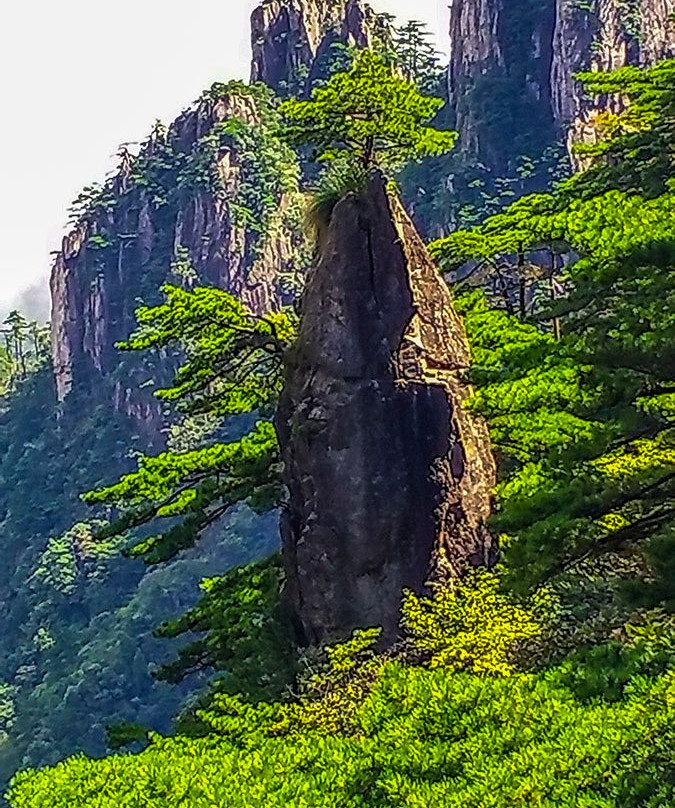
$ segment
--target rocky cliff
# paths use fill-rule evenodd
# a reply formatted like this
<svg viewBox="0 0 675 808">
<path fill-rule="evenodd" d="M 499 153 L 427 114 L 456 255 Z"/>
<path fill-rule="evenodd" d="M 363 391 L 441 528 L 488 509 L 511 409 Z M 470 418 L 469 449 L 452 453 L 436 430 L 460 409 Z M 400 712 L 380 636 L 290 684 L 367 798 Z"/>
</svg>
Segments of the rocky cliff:
<svg viewBox="0 0 675 808">
<path fill-rule="evenodd" d="M 149 433 L 157 431 L 159 414 L 156 403 L 149 391 L 138 393 L 135 388 L 153 375 L 147 359 L 120 367 L 120 355 L 113 344 L 127 337 L 135 325 L 134 312 L 139 300 L 154 301 L 163 282 L 190 284 L 200 282 L 233 291 L 256 312 L 274 309 L 281 302 L 280 277 L 298 270 L 301 202 L 297 189 L 298 171 L 293 154 L 274 137 L 270 120 L 273 110 L 264 96 L 237 85 L 216 85 L 167 129 L 158 126 L 136 157 L 124 152 L 118 174 L 102 188 L 88 193 L 81 203 L 78 221 L 57 254 L 51 278 L 53 362 L 58 400 L 63 401 L 75 384 L 93 390 L 100 401 L 101 395 L 112 396 L 115 407 L 147 425 Z"/>
<path fill-rule="evenodd" d="M 496 550 L 485 526 L 495 474 L 486 426 L 461 408 L 468 391 L 459 378 L 469 362 L 468 343 L 448 290 L 400 202 L 388 194 L 382 176 L 374 176 L 362 196 L 350 195 L 337 204 L 317 263 L 308 280 L 299 335 L 287 363 L 286 387 L 280 404 L 278 423 L 290 500 L 281 524 L 289 595 L 302 641 L 316 645 L 345 636 L 356 626 L 383 625 L 387 641 L 396 633 L 401 592 L 404 587 L 419 591 L 431 574 L 461 573 L 467 566 L 492 564 Z"/>
<path fill-rule="evenodd" d="M 269 157 L 275 149 L 251 142 L 260 121 L 261 101 L 242 87 L 226 90 L 207 93 L 165 131 L 157 128 L 136 157 L 124 153 L 118 175 L 95 193 L 90 190 L 74 226 L 56 257 L 51 281 L 53 359 L 58 400 L 80 381 L 97 390 L 103 377 L 110 381 L 115 407 L 156 430 L 159 414 L 152 395 L 132 392 L 149 377 L 147 369 L 119 372 L 119 355 L 113 344 L 129 335 L 138 299 L 152 300 L 159 286 L 171 276 L 171 264 L 190 262 L 201 280 L 236 292 L 257 311 L 278 305 L 278 275 L 295 270 L 294 250 L 298 241 L 298 208 L 288 176 L 293 157 L 284 152 L 283 166 Z M 494 177 L 511 173 L 518 155 L 539 156 L 556 138 L 592 140 L 595 107 L 583 98 L 572 74 L 583 68 L 608 69 L 627 63 L 646 63 L 675 53 L 674 28 L 668 17 L 675 9 L 675 0 L 546 0 L 454 0 L 450 7 L 451 58 L 448 72 L 450 107 L 465 153 L 485 164 Z M 366 46 L 381 32 L 379 17 L 363 0 L 265 0 L 252 14 L 252 78 L 284 91 L 296 83 L 308 87 L 323 68 L 322 59 L 336 42 Z M 457 197 L 462 171 L 469 186 L 472 174 L 454 164 L 431 179 L 442 186 L 441 208 L 446 220 L 427 223 L 429 232 L 444 232 L 450 217 L 448 195 Z M 282 212 L 257 211 L 253 188 L 275 171 L 285 176 L 271 192 Z M 237 134 L 229 125 L 239 120 L 249 132 Z M 424 190 L 424 198 L 435 199 L 432 181 Z M 413 200 L 416 212 L 424 206 Z"/>
<path fill-rule="evenodd" d="M 593 142 L 597 136 L 593 121 L 602 108 L 596 100 L 586 98 L 574 77 L 575 73 L 584 70 L 603 71 L 614 70 L 626 65 L 649 65 L 659 60 L 675 56 L 675 24 L 672 18 L 675 13 L 675 0 L 594 0 L 586 5 L 572 0 L 557 0 L 551 71 L 553 111 L 560 130 L 570 147 L 576 142 Z"/>
<path fill-rule="evenodd" d="M 484 163 L 497 173 L 506 174 L 512 169 L 513 158 L 520 154 L 541 151 L 544 145 L 552 140 L 554 128 L 549 77 L 552 58 L 552 35 L 555 13 L 551 0 L 542 3 L 529 0 L 453 0 L 450 6 L 450 61 L 448 71 L 448 94 L 454 124 L 459 131 L 461 147 Z"/>
<path fill-rule="evenodd" d="M 265 0 L 253 12 L 251 21 L 252 64 L 251 81 L 261 81 L 278 90 L 302 90 L 306 80 L 316 72 L 323 56 L 327 54 L 331 45 L 336 42 L 367 48 L 372 42 L 378 26 L 377 15 L 363 0 Z"/>
<path fill-rule="evenodd" d="M 587 137 L 594 106 L 584 99 L 573 74 L 581 70 L 609 70 L 628 64 L 647 64 L 675 54 L 675 29 L 670 18 L 675 10 L 674 0 L 523 0 L 454 0 L 450 6 L 451 57 L 448 75 L 450 103 L 463 147 L 498 172 L 509 171 L 509 164 L 522 148 L 540 145 L 554 138 Z M 526 129 L 535 137 L 523 140 L 520 133 Z"/>
</svg>

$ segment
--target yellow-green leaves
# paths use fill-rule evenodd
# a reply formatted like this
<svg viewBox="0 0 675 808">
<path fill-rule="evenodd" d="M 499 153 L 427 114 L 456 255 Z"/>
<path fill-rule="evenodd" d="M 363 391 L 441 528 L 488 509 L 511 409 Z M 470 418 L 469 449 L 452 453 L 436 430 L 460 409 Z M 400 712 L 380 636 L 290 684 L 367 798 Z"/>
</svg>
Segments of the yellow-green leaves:
<svg viewBox="0 0 675 808">
<path fill-rule="evenodd" d="M 348 641 L 327 648 L 326 652 L 331 665 L 336 672 L 344 673 L 354 669 L 357 665 L 364 652 L 371 651 L 381 636 L 381 628 L 364 630 L 357 630 Z"/>
<path fill-rule="evenodd" d="M 499 581 L 496 575 L 486 572 L 476 572 L 464 581 L 453 581 L 435 588 L 433 598 L 420 598 L 409 591 L 406 595 L 402 612 L 402 624 L 413 647 L 428 656 L 430 668 L 444 668 L 454 671 L 469 671 L 477 674 L 508 675 L 514 672 L 513 663 L 517 644 L 540 633 L 542 628 L 526 609 L 512 603 L 499 590 Z"/>
<path fill-rule="evenodd" d="M 584 703 L 565 682 L 565 672 L 539 676 L 483 677 L 388 664 L 382 678 L 358 709 L 359 732 L 351 734 L 312 731 L 276 737 L 269 728 L 276 718 L 273 704 L 256 709 L 236 699 L 224 699 L 217 731 L 203 738 L 155 738 L 143 753 L 93 760 L 80 756 L 48 770 L 21 772 L 13 782 L 8 796 L 12 808 L 287 808 L 382 808 L 386 806 L 425 808 L 513 808 L 520 805 L 542 808 L 613 808 L 630 805 L 658 808 L 672 804 L 673 685 L 672 676 L 637 677 L 620 700 L 610 703 L 600 698 Z"/>
</svg>

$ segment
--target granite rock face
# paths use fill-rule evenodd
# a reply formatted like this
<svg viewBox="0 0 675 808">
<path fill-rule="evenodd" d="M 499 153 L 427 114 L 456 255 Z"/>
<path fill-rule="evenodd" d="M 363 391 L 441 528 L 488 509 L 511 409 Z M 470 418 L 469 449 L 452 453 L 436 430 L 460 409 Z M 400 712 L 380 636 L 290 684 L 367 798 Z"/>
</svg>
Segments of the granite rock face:
<svg viewBox="0 0 675 808">
<path fill-rule="evenodd" d="M 472 155 L 482 160 L 496 173 L 504 170 L 504 136 L 513 137 L 522 126 L 539 126 L 545 139 L 566 138 L 569 144 L 592 137 L 592 119 L 597 112 L 595 102 L 584 98 L 574 74 L 582 70 L 612 70 L 628 64 L 645 65 L 675 55 L 675 26 L 670 18 L 675 10 L 675 0 L 543 0 L 452 0 L 450 7 L 451 56 L 448 75 L 450 104 L 463 147 Z M 516 118 L 508 117 L 514 109 Z"/>
<path fill-rule="evenodd" d="M 453 0 L 450 6 L 450 61 L 448 71 L 448 94 L 454 125 L 460 133 L 460 146 L 498 174 L 509 170 L 505 138 L 511 142 L 523 128 L 538 127 L 541 141 L 551 138 L 554 126 L 550 96 L 550 72 L 554 10 L 551 1 L 534 3 L 522 0 Z"/>
<path fill-rule="evenodd" d="M 297 227 L 290 210 L 294 203 L 299 210 L 300 199 L 280 198 L 278 220 L 259 244 L 251 228 L 238 216 L 235 204 L 242 177 L 241 160 L 236 141 L 225 139 L 215 151 L 201 146 L 214 128 L 235 119 L 255 127 L 259 121 L 257 104 L 251 96 L 234 94 L 215 98 L 204 98 L 178 118 L 165 133 L 150 137 L 138 158 L 124 154 L 118 173 L 107 190 L 106 203 L 84 217 L 64 239 L 52 269 L 52 355 L 58 401 L 63 401 L 74 386 L 90 390 L 98 403 L 105 396 L 114 408 L 141 422 L 147 435 L 155 435 L 161 427 L 160 409 L 150 390 L 137 390 L 149 375 L 148 368 L 128 358 L 125 372 L 118 371 L 122 357 L 113 345 L 126 338 L 135 326 L 134 314 L 139 298 L 149 301 L 157 300 L 159 285 L 171 279 L 171 264 L 181 256 L 192 265 L 200 282 L 233 292 L 255 312 L 271 311 L 280 305 L 279 276 L 293 268 L 297 255 Z M 205 169 L 218 178 L 218 194 L 200 184 L 185 185 L 179 168 L 203 153 Z M 164 163 L 161 189 L 139 176 L 139 165 L 155 157 Z M 171 362 L 164 361 L 163 378 L 171 378 Z"/>
<path fill-rule="evenodd" d="M 362 196 L 348 195 L 336 207 L 320 255 L 305 292 L 299 337 L 287 360 L 287 385 L 280 404 L 277 426 L 281 442 L 290 499 L 282 520 L 282 537 L 287 576 L 287 591 L 301 642 L 321 644 L 348 636 L 354 627 L 383 626 L 385 642 L 391 642 L 396 633 L 402 589 L 420 591 L 431 577 L 460 574 L 471 566 L 492 565 L 497 549 L 484 524 L 490 512 L 495 470 L 486 425 L 461 408 L 469 392 L 459 377 L 470 361 L 466 337 L 447 288 L 398 199 L 388 194 L 383 177 L 374 175 Z"/>
<path fill-rule="evenodd" d="M 310 75 L 317 61 L 334 41 L 363 48 L 371 45 L 376 23 L 376 15 L 370 7 L 361 0 L 265 0 L 254 11 L 251 18 L 251 33 L 252 55 L 251 80 L 263 82 L 277 89 L 293 87 L 302 73 Z"/>
<path fill-rule="evenodd" d="M 675 0 L 593 0 L 587 7 L 572 0 L 557 0 L 551 78 L 553 110 L 560 131 L 566 139 L 570 149 L 577 142 L 595 142 L 598 136 L 594 124 L 595 117 L 606 108 L 605 103 L 585 97 L 579 84 L 574 78 L 575 73 L 583 70 L 610 71 L 627 65 L 648 66 L 662 59 L 675 57 L 675 25 L 671 18 L 675 11 Z M 573 157 L 573 162 L 580 168 L 579 160 Z"/>
</svg>

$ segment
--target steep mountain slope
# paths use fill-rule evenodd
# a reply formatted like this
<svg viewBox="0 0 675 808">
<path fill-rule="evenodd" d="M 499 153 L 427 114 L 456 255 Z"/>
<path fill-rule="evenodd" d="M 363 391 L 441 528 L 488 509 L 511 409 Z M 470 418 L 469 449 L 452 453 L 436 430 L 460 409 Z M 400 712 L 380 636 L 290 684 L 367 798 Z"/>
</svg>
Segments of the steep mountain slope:
<svg viewBox="0 0 675 808">
<path fill-rule="evenodd" d="M 0 605 L 4 609 L 0 642 L 0 698 L 13 700 L 13 709 L 0 707 L 0 778 L 18 766 L 54 760 L 80 746 L 96 753 L 103 750 L 103 726 L 125 700 L 129 719 L 147 718 L 157 726 L 165 726 L 185 692 L 157 689 L 147 670 L 163 651 L 150 635 L 154 624 L 195 602 L 199 577 L 266 552 L 275 544 L 273 519 L 259 522 L 244 512 L 229 526 L 227 542 L 214 541 L 202 555 L 150 574 L 132 562 L 99 557 L 83 532 L 51 541 L 86 514 L 77 497 L 82 490 L 110 481 L 130 466 L 129 452 L 161 448 L 170 434 L 165 418 L 151 392 L 176 367 L 174 356 L 121 357 L 112 345 L 129 334 L 138 298 L 151 303 L 164 280 L 191 286 L 197 279 L 232 290 L 259 312 L 276 307 L 308 263 L 301 235 L 297 163 L 266 124 L 270 111 L 265 92 L 238 85 L 216 85 L 166 130 L 158 126 L 136 157 L 123 152 L 118 176 L 99 189 L 88 189 L 79 201 L 74 228 L 57 257 L 52 278 L 54 379 L 45 371 L 31 381 L 2 416 L 0 446 L 2 539 L 5 562 L 0 573 Z M 450 10 L 452 42 L 447 119 L 462 132 L 461 151 L 449 162 L 429 161 L 404 186 L 423 232 L 436 234 L 480 214 L 486 204 L 501 205 L 509 196 L 544 186 L 550 179 L 548 148 L 558 139 L 592 138 L 593 107 L 581 100 L 571 75 L 579 68 L 648 62 L 673 52 L 672 0 L 603 0 L 536 3 L 531 0 L 454 0 Z M 367 45 L 378 34 L 378 17 L 359 0 L 266 0 L 253 15 L 253 75 L 284 93 L 302 91 L 323 71 L 333 43 Z M 61 579 L 36 574 L 46 564 L 75 575 L 75 591 Z M 88 727 L 83 737 L 73 738 L 73 724 Z M 545 166 L 533 173 L 521 157 Z"/>
<path fill-rule="evenodd" d="M 460 132 L 459 148 L 453 155 L 407 172 L 404 178 L 405 198 L 425 236 L 433 238 L 459 227 L 469 226 L 496 212 L 521 194 L 540 191 L 569 174 L 570 166 L 579 167 L 571 148 L 579 141 L 594 142 L 598 136 L 594 123 L 603 106 L 598 100 L 585 98 L 574 76 L 577 71 L 615 69 L 627 64 L 646 65 L 675 54 L 675 25 L 671 19 L 675 8 L 673 0 L 501 0 L 454 0 L 450 5 L 450 62 L 447 77 L 447 103 L 442 122 Z"/>
<path fill-rule="evenodd" d="M 455 0 L 450 6 L 451 55 L 448 76 L 450 106 L 465 149 L 486 163 L 492 171 L 513 170 L 512 162 L 524 145 L 519 140 L 523 132 L 545 144 L 552 139 L 567 138 L 570 130 L 576 134 L 593 107 L 583 96 L 574 74 L 582 70 L 612 70 L 627 64 L 646 65 L 675 54 L 675 27 L 671 19 L 675 6 L 672 0 L 593 0 L 587 3 L 576 0 L 548 0 L 543 3 L 530 0 Z M 506 129 L 512 135 L 506 140 L 503 135 Z"/>
<path fill-rule="evenodd" d="M 147 395 L 144 406 L 134 400 L 139 377 L 112 379 L 121 359 L 113 345 L 130 334 L 139 298 L 148 301 L 156 297 L 160 285 L 173 275 L 184 284 L 205 283 L 233 291 L 256 312 L 276 309 L 281 301 L 281 276 L 299 269 L 299 202 L 295 159 L 271 134 L 272 112 L 264 89 L 253 90 L 241 85 L 215 85 L 166 130 L 158 125 L 135 158 L 124 152 L 118 174 L 102 188 L 88 195 L 75 229 L 67 236 L 55 261 L 51 282 L 53 304 L 52 323 L 53 364 L 58 401 L 64 401 L 72 387 L 100 388 L 101 377 L 110 382 L 115 408 L 145 423 L 151 420 Z M 158 427 L 148 423 L 150 433 Z"/>
<path fill-rule="evenodd" d="M 265 0 L 253 13 L 251 21 L 252 60 L 251 81 L 261 81 L 283 93 L 303 91 L 317 76 L 334 42 L 363 48 L 371 45 L 378 29 L 377 14 L 362 0 Z"/>
</svg>

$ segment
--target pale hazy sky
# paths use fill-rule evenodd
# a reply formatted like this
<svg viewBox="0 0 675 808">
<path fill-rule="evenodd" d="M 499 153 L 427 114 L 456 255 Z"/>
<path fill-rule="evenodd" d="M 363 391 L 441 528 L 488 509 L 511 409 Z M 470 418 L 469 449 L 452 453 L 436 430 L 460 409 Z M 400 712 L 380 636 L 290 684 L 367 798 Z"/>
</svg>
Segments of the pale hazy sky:
<svg viewBox="0 0 675 808">
<path fill-rule="evenodd" d="M 67 218 L 67 208 L 83 186 L 103 179 L 114 164 L 114 156 L 120 143 L 141 141 L 157 117 L 168 122 L 214 81 L 249 77 L 249 17 L 258 0 L 114 0 L 3 0 L 0 24 L 0 313 L 16 304 L 32 316 L 47 313 L 50 252 L 58 248 Z M 426 21 L 437 34 L 439 49 L 446 50 L 447 0 L 371 0 L 374 9 Z"/>
</svg>

